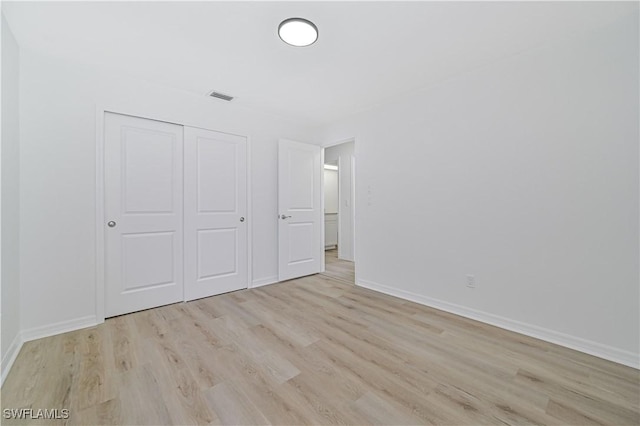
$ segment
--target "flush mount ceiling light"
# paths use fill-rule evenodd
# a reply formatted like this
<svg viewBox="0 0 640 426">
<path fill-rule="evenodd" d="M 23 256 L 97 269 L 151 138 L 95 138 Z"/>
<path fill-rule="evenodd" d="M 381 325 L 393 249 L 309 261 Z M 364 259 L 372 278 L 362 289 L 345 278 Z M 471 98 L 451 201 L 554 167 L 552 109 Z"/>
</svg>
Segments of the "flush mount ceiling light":
<svg viewBox="0 0 640 426">
<path fill-rule="evenodd" d="M 301 18 L 289 18 L 280 23 L 278 29 L 278 33 L 281 39 L 288 44 L 297 47 L 305 47 L 315 43 L 318 37 L 318 30 L 315 24 L 314 24 L 308 20 Z"/>
</svg>

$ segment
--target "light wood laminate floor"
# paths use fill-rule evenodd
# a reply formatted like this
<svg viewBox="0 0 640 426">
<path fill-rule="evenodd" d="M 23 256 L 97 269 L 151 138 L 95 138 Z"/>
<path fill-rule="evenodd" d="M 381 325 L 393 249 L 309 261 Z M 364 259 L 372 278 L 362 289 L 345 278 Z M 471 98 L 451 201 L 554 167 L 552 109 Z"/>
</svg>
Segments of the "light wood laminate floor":
<svg viewBox="0 0 640 426">
<path fill-rule="evenodd" d="M 112 318 L 99 326 L 25 343 L 2 389 L 2 408 L 69 408 L 69 424 L 452 424 L 639 424 L 639 371 L 561 347 L 354 286 L 348 280 L 348 265 L 342 264 L 343 277 L 331 278 L 332 268 L 325 274 Z M 3 424 L 21 423 L 5 419 Z"/>
<path fill-rule="evenodd" d="M 335 249 L 325 251 L 325 270 L 322 274 L 348 284 L 354 284 L 355 280 L 355 272 L 354 263 L 349 261 L 343 260 L 338 258 L 338 250 Z"/>
</svg>

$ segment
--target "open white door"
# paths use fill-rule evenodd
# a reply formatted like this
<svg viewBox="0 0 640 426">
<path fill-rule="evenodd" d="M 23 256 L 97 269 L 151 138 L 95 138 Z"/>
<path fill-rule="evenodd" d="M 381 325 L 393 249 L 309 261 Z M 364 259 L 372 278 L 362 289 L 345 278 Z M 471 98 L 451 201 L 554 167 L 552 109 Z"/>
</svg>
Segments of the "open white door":
<svg viewBox="0 0 640 426">
<path fill-rule="evenodd" d="M 321 207 L 321 186 L 322 170 L 321 147 L 287 140 L 280 140 L 278 160 L 279 238 L 279 281 L 295 278 L 320 272 L 323 257 L 321 237 L 323 214 Z"/>
<path fill-rule="evenodd" d="M 246 288 L 248 284 L 247 197 L 247 166 L 246 159 L 247 141 L 244 137 L 196 128 L 184 127 L 185 185 L 184 203 L 185 225 L 185 300 L 191 300 Z"/>
<path fill-rule="evenodd" d="M 183 126 L 123 115 L 106 113 L 105 118 L 105 237 L 105 314 L 109 317 L 177 302 L 183 300 L 183 216 Z"/>
</svg>

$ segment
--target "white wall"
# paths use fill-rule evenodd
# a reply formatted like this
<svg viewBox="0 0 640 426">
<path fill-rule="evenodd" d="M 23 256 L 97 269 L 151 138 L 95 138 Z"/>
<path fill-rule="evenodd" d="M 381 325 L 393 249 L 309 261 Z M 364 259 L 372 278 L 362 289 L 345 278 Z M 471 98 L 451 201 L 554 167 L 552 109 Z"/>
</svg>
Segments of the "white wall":
<svg viewBox="0 0 640 426">
<path fill-rule="evenodd" d="M 95 176 L 96 137 L 95 132 L 96 104 L 112 105 L 155 118 L 249 136 L 252 152 L 252 212 L 248 219 L 253 225 L 253 281 L 277 279 L 277 139 L 284 138 L 307 141 L 309 134 L 302 125 L 273 116 L 254 113 L 237 105 L 157 86 L 111 73 L 45 57 L 23 49 L 21 53 L 20 109 L 21 147 L 20 177 L 21 217 L 21 238 L 22 324 L 26 337 L 45 334 L 57 328 L 70 328 L 90 323 L 95 313 L 96 256 L 95 207 L 96 203 Z"/>
<path fill-rule="evenodd" d="M 339 164 L 339 182 L 340 204 L 339 208 L 338 257 L 341 259 L 352 261 L 354 260 L 354 233 L 353 212 L 352 169 L 351 158 L 354 154 L 354 142 L 349 142 L 329 147 L 325 149 L 325 163 L 335 164 Z M 327 142 L 334 143 L 336 142 L 333 140 Z"/>
<path fill-rule="evenodd" d="M 342 121 L 319 131 L 324 143 L 355 136 L 358 144 L 356 243 L 360 284 L 480 319 L 629 364 L 639 365 L 639 173 L 639 78 L 638 13 L 592 33 L 527 52 L 455 78 Z M 477 289 L 466 288 L 466 274 L 476 275 Z"/>
<path fill-rule="evenodd" d="M 19 337 L 20 325 L 20 282 L 18 253 L 20 244 L 19 237 L 20 212 L 19 207 L 19 90 L 19 49 L 3 14 L 2 17 L 2 68 L 1 91 L 2 121 L 1 164 L 1 266 L 1 312 L 0 316 L 1 330 L 1 373 L 3 381 L 20 347 Z"/>
</svg>

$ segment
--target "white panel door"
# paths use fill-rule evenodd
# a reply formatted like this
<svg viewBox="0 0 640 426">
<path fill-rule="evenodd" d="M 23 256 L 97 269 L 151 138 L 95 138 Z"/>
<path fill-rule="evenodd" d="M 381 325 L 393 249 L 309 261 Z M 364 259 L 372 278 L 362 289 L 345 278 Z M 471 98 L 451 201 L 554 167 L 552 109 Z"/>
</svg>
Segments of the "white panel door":
<svg viewBox="0 0 640 426">
<path fill-rule="evenodd" d="M 279 140 L 278 168 L 279 226 L 279 279 L 280 281 L 321 272 L 321 258 L 323 254 L 321 238 L 323 215 L 321 207 L 321 180 L 322 172 L 321 147 L 287 140 Z"/>
<path fill-rule="evenodd" d="M 183 300 L 183 253 L 182 249 L 183 209 L 183 130 L 182 126 L 124 115 L 105 113 L 105 225 L 105 315 L 109 317 L 177 302 Z"/>
<path fill-rule="evenodd" d="M 185 208 L 185 299 L 190 300 L 215 295 L 248 287 L 247 197 L 246 138 L 202 129 L 185 127 Z"/>
</svg>

